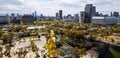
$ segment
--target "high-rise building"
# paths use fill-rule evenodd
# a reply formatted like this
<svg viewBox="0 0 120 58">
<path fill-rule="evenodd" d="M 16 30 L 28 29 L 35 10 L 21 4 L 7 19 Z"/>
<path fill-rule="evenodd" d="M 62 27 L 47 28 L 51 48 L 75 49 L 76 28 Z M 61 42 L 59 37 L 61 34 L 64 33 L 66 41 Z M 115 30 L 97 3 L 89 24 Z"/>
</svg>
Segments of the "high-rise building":
<svg viewBox="0 0 120 58">
<path fill-rule="evenodd" d="M 0 24 L 9 24 L 10 22 L 10 17 L 7 15 L 0 15 Z"/>
<path fill-rule="evenodd" d="M 62 16 L 63 16 L 62 10 L 59 10 L 59 19 L 62 20 Z"/>
<path fill-rule="evenodd" d="M 95 16 L 96 14 L 96 8 L 97 7 L 93 6 L 91 12 L 91 16 Z"/>
<path fill-rule="evenodd" d="M 72 15 L 70 14 L 68 14 L 67 17 L 68 20 L 73 20 Z"/>
<path fill-rule="evenodd" d="M 57 21 L 59 18 L 59 13 L 57 11 L 56 16 Z"/>
<path fill-rule="evenodd" d="M 86 12 L 82 11 L 80 13 L 80 18 L 79 23 L 84 23 L 85 19 L 85 13 Z"/>
<path fill-rule="evenodd" d="M 75 14 L 74 17 L 75 22 L 79 22 L 79 14 Z"/>
<path fill-rule="evenodd" d="M 44 20 L 44 18 L 43 14 L 40 14 L 40 20 Z"/>
<path fill-rule="evenodd" d="M 112 11 L 110 16 L 114 16 L 113 15 Z"/>
<path fill-rule="evenodd" d="M 119 12 L 115 12 L 114 11 L 113 16 L 118 17 L 119 16 Z"/>
<path fill-rule="evenodd" d="M 37 12 L 35 10 L 34 15 L 35 20 L 37 20 Z"/>
<path fill-rule="evenodd" d="M 87 4 L 85 8 L 85 21 L 83 22 L 87 23 L 91 23 L 91 19 L 93 15 L 94 17 L 96 14 L 96 7 L 91 4 Z"/>
<path fill-rule="evenodd" d="M 10 17 L 11 20 L 14 20 L 15 18 L 15 14 L 13 12 Z"/>
<path fill-rule="evenodd" d="M 29 14 L 25 14 L 24 16 L 23 14 L 21 21 L 24 23 L 33 23 L 35 20 L 33 16 Z"/>
</svg>

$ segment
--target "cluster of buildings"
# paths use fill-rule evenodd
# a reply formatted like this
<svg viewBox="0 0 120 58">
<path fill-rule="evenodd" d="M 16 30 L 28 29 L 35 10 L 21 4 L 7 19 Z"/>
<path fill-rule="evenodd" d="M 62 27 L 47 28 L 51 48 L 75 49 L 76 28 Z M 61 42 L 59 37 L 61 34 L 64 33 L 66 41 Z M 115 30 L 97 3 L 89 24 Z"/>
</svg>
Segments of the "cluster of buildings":
<svg viewBox="0 0 120 58">
<path fill-rule="evenodd" d="M 35 21 L 35 17 L 34 16 L 30 14 L 20 15 L 19 14 L 15 15 L 13 12 L 11 15 L 5 14 L 7 15 L 0 15 L 0 24 L 10 24 L 11 23 L 20 24 L 21 22 L 26 23 L 31 23 Z"/>
<path fill-rule="evenodd" d="M 16 16 L 13 12 L 11 15 L 6 14 L 8 15 L 0 15 L 0 24 L 6 24 L 13 23 L 18 24 L 22 22 L 25 23 L 31 23 L 37 20 L 61 20 L 69 22 L 73 21 L 72 22 L 86 23 L 99 24 L 120 24 L 120 17 L 119 12 L 111 12 L 111 15 L 103 15 L 103 14 L 96 11 L 96 7 L 91 4 L 87 4 L 85 7 L 85 10 L 80 12 L 80 14 L 75 14 L 73 15 L 69 14 L 65 16 L 63 14 L 63 10 L 58 10 L 60 11 L 56 12 L 55 16 L 45 16 L 42 14 L 38 16 L 36 10 L 34 13 L 30 14 L 26 14 L 22 15 L 16 14 Z"/>
<path fill-rule="evenodd" d="M 99 24 L 120 24 L 120 19 L 119 12 L 111 12 L 111 15 L 103 15 L 101 12 L 99 15 L 99 12 L 96 12 L 96 7 L 91 4 L 87 4 L 84 11 L 80 12 L 80 17 L 81 23 L 86 23 Z"/>
</svg>

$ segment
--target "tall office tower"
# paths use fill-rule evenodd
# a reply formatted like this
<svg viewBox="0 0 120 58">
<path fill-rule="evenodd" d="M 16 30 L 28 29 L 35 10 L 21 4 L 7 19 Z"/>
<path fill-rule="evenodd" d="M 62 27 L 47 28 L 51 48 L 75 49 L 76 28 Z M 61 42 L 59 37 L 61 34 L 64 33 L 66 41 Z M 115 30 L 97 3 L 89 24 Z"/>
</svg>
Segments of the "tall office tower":
<svg viewBox="0 0 120 58">
<path fill-rule="evenodd" d="M 119 16 L 119 12 L 115 12 L 114 11 L 113 16 L 118 17 Z"/>
<path fill-rule="evenodd" d="M 79 14 L 75 14 L 74 17 L 75 22 L 79 22 Z"/>
<path fill-rule="evenodd" d="M 40 14 L 40 19 L 43 20 L 44 18 L 43 14 Z"/>
<path fill-rule="evenodd" d="M 111 11 L 111 16 L 113 16 L 113 13 Z"/>
<path fill-rule="evenodd" d="M 91 12 L 91 16 L 95 16 L 96 14 L 96 8 L 97 7 L 93 6 Z"/>
<path fill-rule="evenodd" d="M 80 18 L 79 23 L 84 23 L 85 19 L 85 13 L 86 12 L 82 11 L 80 13 Z"/>
<path fill-rule="evenodd" d="M 19 20 L 21 19 L 21 15 L 20 17 L 19 13 L 17 13 L 16 19 Z"/>
<path fill-rule="evenodd" d="M 59 10 L 59 19 L 62 20 L 62 14 L 63 16 L 62 10 Z"/>
<path fill-rule="evenodd" d="M 11 13 L 10 20 L 10 22 L 13 22 L 11 21 L 16 19 L 15 13 Z"/>
<path fill-rule="evenodd" d="M 35 10 L 34 15 L 35 20 L 37 20 L 37 12 Z"/>
<path fill-rule="evenodd" d="M 15 17 L 15 13 L 10 13 L 12 14 L 10 15 Z"/>
<path fill-rule="evenodd" d="M 59 13 L 57 11 L 56 16 L 56 20 L 60 19 L 59 18 Z"/>
<path fill-rule="evenodd" d="M 68 14 L 67 17 L 68 20 L 72 20 L 72 15 L 70 14 Z"/>
<path fill-rule="evenodd" d="M 87 4 L 85 8 L 85 21 L 83 22 L 87 23 L 91 23 L 91 19 L 93 15 L 94 17 L 96 14 L 96 7 L 91 4 Z"/>
</svg>

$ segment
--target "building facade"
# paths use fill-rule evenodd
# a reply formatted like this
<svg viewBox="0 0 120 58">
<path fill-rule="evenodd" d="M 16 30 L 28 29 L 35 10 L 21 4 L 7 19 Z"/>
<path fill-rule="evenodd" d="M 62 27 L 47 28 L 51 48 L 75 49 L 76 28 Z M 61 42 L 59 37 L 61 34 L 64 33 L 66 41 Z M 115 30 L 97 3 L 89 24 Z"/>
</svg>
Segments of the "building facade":
<svg viewBox="0 0 120 58">
<path fill-rule="evenodd" d="M 59 18 L 59 13 L 57 11 L 56 16 L 57 21 Z"/>
<path fill-rule="evenodd" d="M 63 16 L 63 14 L 62 10 L 59 10 L 59 19 L 62 20 Z"/>
<path fill-rule="evenodd" d="M 91 23 L 96 24 L 105 24 L 105 18 L 102 16 L 94 16 L 93 18 L 92 16 Z"/>
<path fill-rule="evenodd" d="M 96 7 L 91 4 L 87 4 L 85 8 L 85 16 L 84 23 L 91 23 L 92 16 L 95 16 L 96 14 Z"/>
<path fill-rule="evenodd" d="M 0 15 L 0 24 L 9 24 L 10 22 L 10 17 L 7 15 Z"/>
<path fill-rule="evenodd" d="M 79 22 L 79 14 L 75 14 L 74 17 L 75 22 Z"/>
<path fill-rule="evenodd" d="M 100 16 L 93 16 L 91 22 L 91 23 L 96 24 L 117 24 L 117 18 L 113 16 L 106 16 L 108 17 Z"/>
<path fill-rule="evenodd" d="M 23 15 L 21 21 L 24 23 L 33 23 L 35 20 L 34 16 L 26 14 L 27 15 Z"/>
<path fill-rule="evenodd" d="M 81 10 L 80 15 L 79 23 L 84 23 L 85 19 L 85 13 L 86 12 L 82 11 Z"/>
</svg>

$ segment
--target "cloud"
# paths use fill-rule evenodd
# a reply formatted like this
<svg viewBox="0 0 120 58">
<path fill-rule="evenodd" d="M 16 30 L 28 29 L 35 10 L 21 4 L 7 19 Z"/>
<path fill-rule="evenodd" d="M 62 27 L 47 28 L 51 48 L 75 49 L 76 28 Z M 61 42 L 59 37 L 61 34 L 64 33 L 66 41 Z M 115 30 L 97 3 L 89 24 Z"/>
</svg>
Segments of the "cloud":
<svg viewBox="0 0 120 58">
<path fill-rule="evenodd" d="M 23 1 L 22 3 L 22 0 L 0 0 L 0 5 L 22 5 Z"/>
<path fill-rule="evenodd" d="M 64 11 L 64 14 L 68 14 L 71 13 L 69 14 L 80 13 L 78 12 L 83 11 L 86 4 L 95 4 L 93 5 L 97 7 L 97 11 L 103 11 L 101 12 L 106 11 L 106 12 L 115 11 L 120 11 L 119 8 L 120 10 L 119 4 L 120 6 L 120 0 L 114 0 L 116 1 L 110 0 L 0 0 L 0 13 L 3 12 L 9 13 L 12 12 L 12 13 L 14 12 L 27 13 L 31 13 L 35 11 L 37 11 L 39 14 L 42 13 L 46 15 L 55 15 L 56 12 L 61 9 Z"/>
</svg>

